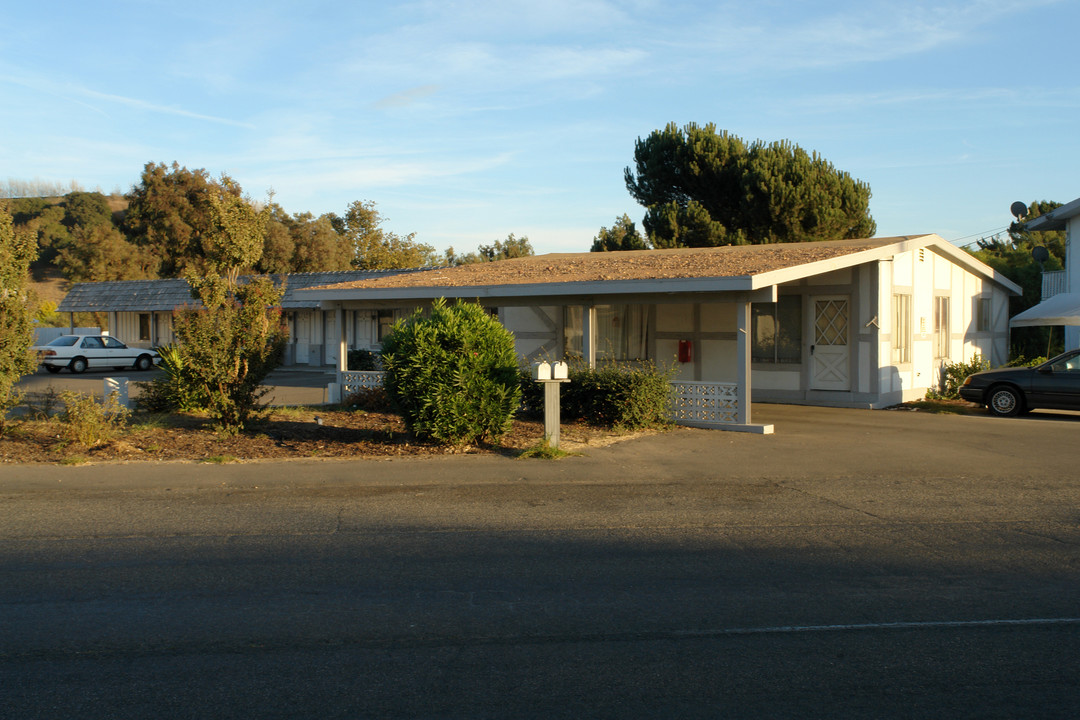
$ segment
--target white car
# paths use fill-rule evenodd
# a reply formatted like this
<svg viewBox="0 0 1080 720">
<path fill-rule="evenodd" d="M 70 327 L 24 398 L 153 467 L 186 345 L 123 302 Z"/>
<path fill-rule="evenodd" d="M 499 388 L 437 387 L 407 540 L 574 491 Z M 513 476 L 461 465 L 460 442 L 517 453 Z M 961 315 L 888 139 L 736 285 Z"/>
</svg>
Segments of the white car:
<svg viewBox="0 0 1080 720">
<path fill-rule="evenodd" d="M 74 373 L 81 373 L 90 368 L 110 368 L 119 369 L 132 368 L 143 371 L 150 369 L 161 359 L 155 350 L 130 347 L 109 335 L 62 335 L 44 345 L 31 347 L 31 351 L 36 353 L 40 364 L 50 373 L 57 373 L 64 368 L 68 368 Z"/>
</svg>

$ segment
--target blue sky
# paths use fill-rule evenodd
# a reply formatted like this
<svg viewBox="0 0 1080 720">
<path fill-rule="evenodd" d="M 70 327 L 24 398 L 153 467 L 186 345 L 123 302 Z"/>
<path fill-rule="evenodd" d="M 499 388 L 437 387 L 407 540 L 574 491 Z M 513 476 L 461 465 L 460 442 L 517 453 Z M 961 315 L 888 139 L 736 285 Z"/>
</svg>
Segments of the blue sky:
<svg viewBox="0 0 1080 720">
<path fill-rule="evenodd" d="M 961 244 L 1005 227 L 1013 200 L 1072 200 L 1080 195 L 1080 89 L 1074 43 L 1080 8 L 1075 0 L 808 1 L 659 2 L 450 0 L 415 2 L 185 2 L 142 0 L 96 3 L 59 1 L 44 12 L 30 2 L 8 6 L 0 39 L 0 180 L 76 181 L 87 189 L 128 191 L 147 162 L 168 162 L 230 175 L 257 199 L 271 187 L 287 212 L 342 213 L 353 200 L 373 200 L 394 233 L 416 232 L 418 241 L 463 252 L 512 234 L 529 236 L 537 252 L 587 251 L 597 231 L 625 212 L 638 223 L 645 212 L 629 197 L 622 178 L 637 139 L 668 123 L 711 122 L 748 140 L 791 140 L 871 185 L 879 236 L 933 232 Z"/>
</svg>

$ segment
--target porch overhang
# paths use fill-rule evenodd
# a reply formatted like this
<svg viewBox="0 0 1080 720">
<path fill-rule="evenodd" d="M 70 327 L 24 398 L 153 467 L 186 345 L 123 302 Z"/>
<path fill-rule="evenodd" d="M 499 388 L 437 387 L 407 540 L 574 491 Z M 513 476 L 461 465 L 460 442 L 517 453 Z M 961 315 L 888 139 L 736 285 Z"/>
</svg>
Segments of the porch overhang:
<svg viewBox="0 0 1080 720">
<path fill-rule="evenodd" d="M 355 310 L 425 306 L 438 299 L 473 301 L 486 306 L 569 305 L 592 304 L 716 302 L 775 302 L 777 290 L 774 284 L 764 285 L 752 277 L 691 280 L 679 279 L 555 283 L 522 285 L 470 286 L 463 287 L 447 286 L 392 288 L 332 288 L 303 291 L 306 299 L 319 301 L 323 309 L 345 308 Z"/>
<path fill-rule="evenodd" d="M 1067 326 L 1080 326 L 1080 293 L 1060 293 L 1011 318 L 1009 323 L 1010 327 Z"/>
</svg>

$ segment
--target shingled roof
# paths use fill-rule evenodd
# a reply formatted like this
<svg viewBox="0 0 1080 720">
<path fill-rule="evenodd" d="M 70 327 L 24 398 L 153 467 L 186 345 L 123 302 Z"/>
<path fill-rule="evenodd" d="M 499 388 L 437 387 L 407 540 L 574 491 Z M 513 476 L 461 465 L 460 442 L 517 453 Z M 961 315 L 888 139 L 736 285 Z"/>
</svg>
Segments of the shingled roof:
<svg viewBox="0 0 1080 720">
<path fill-rule="evenodd" d="M 590 282 L 620 280 L 642 280 L 743 277 L 811 263 L 893 245 L 911 237 L 892 237 L 818 242 L 610 252 L 548 254 L 452 267 L 441 267 L 405 275 L 363 279 L 335 284 L 334 289 L 450 287 L 465 287 Z"/>
<path fill-rule="evenodd" d="M 61 312 L 166 312 L 180 306 L 198 304 L 191 296 L 187 282 L 182 279 L 160 279 L 154 280 L 93 282 L 75 284 L 56 309 Z M 369 280 L 413 271 L 401 270 L 381 270 L 377 271 L 356 271 L 297 273 L 271 276 L 277 284 L 285 280 L 286 288 L 281 307 L 287 310 L 319 307 L 319 302 L 296 296 L 295 291 L 316 286 Z M 244 276 L 241 281 L 250 279 Z"/>
</svg>

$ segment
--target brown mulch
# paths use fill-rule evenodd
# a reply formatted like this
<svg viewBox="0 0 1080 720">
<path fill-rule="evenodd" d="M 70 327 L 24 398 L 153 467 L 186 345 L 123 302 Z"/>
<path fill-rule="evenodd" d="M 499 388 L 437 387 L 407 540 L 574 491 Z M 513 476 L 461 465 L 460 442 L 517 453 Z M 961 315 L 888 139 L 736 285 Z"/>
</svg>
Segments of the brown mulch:
<svg viewBox="0 0 1080 720">
<path fill-rule="evenodd" d="M 267 419 L 232 437 L 213 432 L 208 419 L 195 415 L 174 415 L 159 419 L 137 415 L 113 440 L 91 447 L 66 439 L 58 419 L 9 421 L 9 431 L 0 441 L 0 464 L 31 463 L 68 464 L 155 461 L 224 462 L 326 458 L 379 458 L 469 453 L 517 456 L 524 450 L 539 445 L 544 433 L 542 420 L 516 419 L 509 433 L 496 444 L 456 449 L 415 440 L 407 431 L 400 417 L 390 413 L 315 409 L 273 411 Z M 635 436 L 578 423 L 562 423 L 560 449 L 574 453 L 588 447 L 599 447 Z"/>
</svg>

